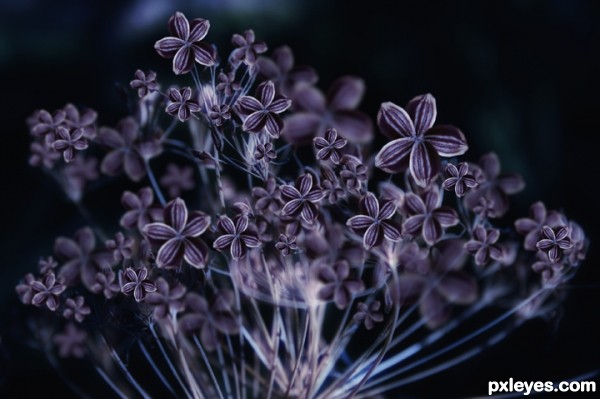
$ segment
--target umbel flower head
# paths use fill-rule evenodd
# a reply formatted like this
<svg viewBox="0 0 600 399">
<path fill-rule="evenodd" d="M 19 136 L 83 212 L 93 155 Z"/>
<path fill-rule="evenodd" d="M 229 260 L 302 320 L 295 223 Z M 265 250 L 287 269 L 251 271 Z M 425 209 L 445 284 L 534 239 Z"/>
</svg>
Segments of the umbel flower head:
<svg viewBox="0 0 600 399">
<path fill-rule="evenodd" d="M 436 99 L 430 94 L 417 95 L 403 109 L 391 102 L 381 103 L 376 124 L 390 142 L 376 148 L 372 120 L 358 108 L 367 87 L 364 80 L 350 76 L 336 78 L 325 93 L 318 86 L 317 74 L 310 66 L 296 65 L 290 48 L 282 46 L 270 54 L 251 29 L 233 36 L 229 49 L 206 42 L 210 21 L 200 18 L 189 20 L 179 11 L 169 19 L 170 35 L 155 42 L 157 54 L 170 60 L 178 85 L 164 86 L 153 71 L 136 70 L 130 83 L 131 115 L 124 115 L 116 127 L 96 127 L 97 112 L 70 104 L 53 112 L 39 110 L 27 121 L 32 139 L 30 164 L 49 172 L 88 219 L 103 223 L 79 228 L 72 237 L 57 237 L 53 254 L 46 255 L 14 288 L 22 304 L 36 308 L 28 321 L 54 365 L 58 358 L 73 357 L 118 397 L 340 399 L 377 397 L 465 361 L 501 340 L 528 319 L 556 314 L 568 285 L 587 253 L 588 241 L 582 228 L 559 211 L 549 209 L 540 201 L 532 205 L 529 216 L 507 221 L 509 197 L 525 187 L 521 176 L 500 171 L 500 161 L 495 153 L 484 154 L 476 165 L 460 158 L 469 148 L 461 129 L 437 122 Z M 101 208 L 85 210 L 91 182 L 95 195 L 116 180 L 123 191 L 103 202 Z"/>
</svg>

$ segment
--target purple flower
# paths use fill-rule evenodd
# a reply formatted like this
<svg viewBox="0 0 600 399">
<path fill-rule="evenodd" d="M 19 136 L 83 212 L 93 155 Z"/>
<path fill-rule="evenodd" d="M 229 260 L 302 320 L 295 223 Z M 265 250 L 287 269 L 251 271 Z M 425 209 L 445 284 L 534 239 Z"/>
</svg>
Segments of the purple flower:
<svg viewBox="0 0 600 399">
<path fill-rule="evenodd" d="M 284 234 L 280 234 L 278 242 L 275 244 L 275 248 L 280 251 L 283 256 L 287 256 L 290 252 L 298 249 L 296 242 L 296 236 L 288 236 Z"/>
<path fill-rule="evenodd" d="M 469 188 L 477 187 L 478 183 L 472 173 L 469 173 L 469 165 L 463 162 L 456 165 L 449 163 L 446 168 L 446 172 L 450 177 L 443 181 L 443 189 L 450 191 L 453 187 L 457 197 L 463 197 L 467 192 Z"/>
<path fill-rule="evenodd" d="M 265 162 L 270 162 L 269 161 L 277 158 L 277 153 L 273 150 L 273 146 L 271 142 L 268 142 L 264 144 L 258 144 L 256 148 L 256 152 L 254 154 L 254 158 L 257 160 L 265 159 Z"/>
<path fill-rule="evenodd" d="M 241 115 L 246 116 L 243 123 L 242 129 L 249 132 L 258 133 L 264 128 L 271 137 L 278 138 L 284 125 L 283 120 L 277 115 L 288 109 L 291 104 L 291 100 L 276 95 L 274 84 L 270 80 L 260 84 L 256 90 L 255 97 L 248 96 L 244 96 L 238 99 L 237 104 L 237 110 Z"/>
<path fill-rule="evenodd" d="M 466 243 L 464 247 L 466 251 L 475 256 L 475 263 L 478 265 L 484 265 L 489 262 L 490 258 L 499 261 L 503 260 L 503 252 L 500 246 L 496 244 L 500 236 L 500 233 L 498 229 L 486 229 L 481 225 L 477 225 L 473 230 L 473 236 L 471 240 Z"/>
<path fill-rule="evenodd" d="M 53 341 L 58 347 L 59 356 L 63 358 L 71 357 L 82 358 L 86 352 L 86 347 L 87 333 L 84 331 L 77 328 L 73 323 L 68 323 L 62 333 L 57 334 L 53 337 Z"/>
<path fill-rule="evenodd" d="M 65 123 L 66 115 L 65 111 L 61 110 L 56 111 L 53 115 L 45 110 L 40 110 L 36 116 L 37 121 L 33 125 L 31 131 L 34 136 L 41 137 L 46 137 L 47 141 L 52 142 L 55 140 L 55 136 L 59 127 L 64 127 Z"/>
<path fill-rule="evenodd" d="M 222 92 L 225 96 L 229 97 L 233 95 L 237 91 L 241 89 L 240 83 L 235 82 L 235 72 L 230 72 L 226 74 L 222 72 L 218 76 L 219 84 L 217 84 L 216 89 L 217 91 Z"/>
<path fill-rule="evenodd" d="M 474 209 L 478 205 L 480 198 L 484 197 L 493 202 L 494 216 L 499 217 L 505 214 L 509 207 L 508 195 L 517 193 L 525 188 L 525 184 L 521 176 L 515 173 L 508 173 L 500 174 L 500 163 L 498 157 L 495 153 L 489 153 L 481 157 L 479 164 L 480 168 L 476 165 L 472 165 L 476 172 L 481 174 L 485 179 L 480 183 L 478 188 L 468 193 L 464 200 L 465 205 L 470 209 Z"/>
<path fill-rule="evenodd" d="M 242 62 L 249 66 L 254 64 L 257 59 L 257 55 L 267 51 L 267 46 L 263 41 L 255 42 L 255 35 L 253 30 L 246 30 L 243 36 L 235 33 L 232 38 L 232 42 L 237 48 L 233 50 L 230 56 L 233 64 L 237 65 Z"/>
<path fill-rule="evenodd" d="M 49 272 L 39 280 L 32 281 L 30 285 L 34 294 L 31 300 L 32 305 L 39 307 L 45 305 L 46 305 L 49 310 L 54 311 L 58 308 L 60 301 L 59 296 L 66 288 L 66 286 L 60 282 L 56 280 L 56 276 L 53 272 Z"/>
<path fill-rule="evenodd" d="M 142 70 L 138 69 L 134 74 L 135 78 L 130 83 L 130 88 L 138 90 L 138 96 L 141 98 L 145 96 L 149 93 L 156 91 L 158 87 L 156 80 L 156 73 L 152 71 L 148 71 L 148 73 L 144 73 Z"/>
<path fill-rule="evenodd" d="M 461 131 L 454 126 L 446 125 L 439 125 L 433 126 L 437 113 L 435 98 L 430 93 L 413 98 L 406 106 L 406 110 L 390 102 L 382 103 L 377 119 L 378 125 L 382 133 L 393 140 L 380 150 L 375 159 L 375 166 L 389 173 L 397 173 L 402 172 L 408 168 L 412 177 L 419 186 L 425 187 L 439 174 L 440 168 L 439 156 L 450 157 L 464 154 L 468 148 L 465 137 Z"/>
<path fill-rule="evenodd" d="M 83 131 L 79 129 L 71 132 L 66 128 L 61 126 L 56 129 L 56 140 L 52 144 L 52 148 L 57 151 L 62 152 L 63 156 L 65 162 L 69 163 L 73 161 L 75 157 L 75 150 L 83 150 L 88 148 L 88 144 L 83 135 Z"/>
<path fill-rule="evenodd" d="M 215 104 L 211 107 L 211 112 L 209 113 L 209 117 L 217 127 L 222 126 L 227 120 L 231 119 L 231 115 L 229 106 L 225 104 L 221 105 Z"/>
<path fill-rule="evenodd" d="M 187 333 L 192 333 L 198 331 L 200 334 L 200 340 L 207 351 L 213 351 L 219 343 L 218 337 L 217 333 L 228 334 L 237 334 L 240 328 L 237 322 L 234 308 L 235 298 L 233 292 L 226 290 L 222 290 L 216 296 L 211 304 L 203 297 L 195 293 L 189 293 L 186 297 L 186 306 L 188 311 L 179 321 L 180 328 Z"/>
<path fill-rule="evenodd" d="M 536 251 L 536 246 L 541 237 L 542 228 L 545 225 L 552 227 L 556 227 L 565 224 L 564 217 L 559 213 L 555 211 L 547 212 L 546 208 L 543 202 L 539 201 L 531 205 L 529 213 L 530 213 L 530 217 L 517 219 L 515 222 L 515 227 L 518 233 L 525 236 L 524 243 L 525 250 Z"/>
<path fill-rule="evenodd" d="M 86 305 L 83 296 L 78 296 L 74 298 L 68 298 L 65 302 L 65 308 L 63 312 L 63 316 L 67 319 L 75 319 L 76 321 L 81 323 L 85 318 L 85 317 L 91 313 L 90 307 Z"/>
<path fill-rule="evenodd" d="M 180 12 L 176 12 L 169 20 L 168 26 L 170 32 L 173 36 L 166 37 L 157 41 L 154 47 L 161 57 L 168 58 L 173 58 L 173 72 L 178 75 L 190 72 L 194 65 L 194 61 L 205 66 L 212 66 L 215 62 L 215 53 L 213 48 L 208 44 L 201 41 L 207 34 L 210 27 L 209 21 L 204 19 L 194 19 L 190 21 Z"/>
<path fill-rule="evenodd" d="M 561 281 L 561 273 L 564 268 L 564 264 L 561 262 L 553 262 L 549 260 L 547 255 L 541 251 L 536 254 L 537 258 L 537 262 L 533 263 L 531 267 L 533 271 L 542 275 L 542 279 L 545 284 L 551 285 Z"/>
<path fill-rule="evenodd" d="M 384 317 L 380 310 L 381 308 L 381 301 L 375 301 L 369 304 L 362 302 L 358 303 L 357 307 L 357 311 L 353 318 L 355 322 L 363 322 L 367 330 L 371 330 L 375 325 L 375 323 L 379 323 L 383 321 Z"/>
<path fill-rule="evenodd" d="M 339 135 L 355 143 L 365 143 L 371 141 L 373 137 L 373 126 L 369 117 L 356 109 L 361 101 L 365 90 L 365 85 L 362 79 L 350 76 L 344 76 L 334 81 L 325 96 L 318 88 L 306 85 L 300 87 L 294 92 L 293 101 L 298 111 L 286 118 L 285 122 L 284 137 L 295 144 L 306 144 L 314 137 L 323 134 L 327 129 L 335 128 Z"/>
<path fill-rule="evenodd" d="M 172 286 L 163 278 L 161 277 L 156 280 L 156 291 L 148 294 L 145 302 L 154 308 L 153 314 L 155 319 L 163 319 L 169 316 L 170 314 L 182 311 L 184 307 L 183 297 L 186 292 L 186 287 L 178 283 Z"/>
<path fill-rule="evenodd" d="M 60 153 L 53 149 L 52 146 L 45 141 L 39 142 L 36 141 L 31 143 L 30 147 L 31 155 L 29 159 L 29 163 L 31 166 L 38 167 L 42 166 L 42 165 L 48 169 L 52 169 L 57 161 L 60 157 Z"/>
<path fill-rule="evenodd" d="M 338 179 L 333 171 L 328 167 L 324 165 L 321 165 L 321 183 L 322 189 L 324 193 L 330 204 L 334 204 L 338 202 L 341 198 L 345 196 L 345 192 L 342 188 Z"/>
<path fill-rule="evenodd" d="M 291 49 L 287 46 L 282 46 L 274 50 L 270 58 L 262 56 L 258 58 L 257 63 L 259 73 L 275 83 L 276 87 L 284 94 L 288 95 L 292 95 L 295 87 L 300 84 L 314 85 L 317 81 L 318 77 L 314 69 L 308 66 L 294 66 L 294 57 Z"/>
<path fill-rule="evenodd" d="M 69 128 L 73 129 L 73 133 L 81 132 L 85 138 L 92 140 L 96 137 L 96 128 L 95 124 L 97 117 L 97 112 L 91 109 L 87 109 L 81 115 L 77 107 L 69 103 L 64 106 L 65 118 L 65 122 Z"/>
<path fill-rule="evenodd" d="M 130 267 L 120 272 L 119 275 L 119 283 L 121 288 L 121 292 L 130 297 L 132 294 L 137 303 L 145 300 L 147 293 L 151 293 L 157 290 L 156 284 L 152 280 L 148 279 L 148 271 L 144 266 L 136 270 Z"/>
<path fill-rule="evenodd" d="M 68 182 L 68 188 L 65 188 L 70 198 L 76 201 L 80 199 L 87 183 L 95 180 L 99 178 L 98 167 L 98 160 L 93 157 L 85 158 L 81 155 L 78 155 L 71 163 L 65 166 L 63 172 Z"/>
<path fill-rule="evenodd" d="M 552 263 L 556 263 L 561 259 L 562 253 L 565 250 L 571 249 L 573 245 L 569 236 L 570 232 L 568 226 L 559 226 L 554 228 L 544 225 L 541 230 L 541 238 L 536 245 L 539 250 L 548 254 L 548 258 Z"/>
<path fill-rule="evenodd" d="M 296 217 L 300 215 L 305 222 L 312 224 L 316 220 L 318 213 L 317 203 L 322 200 L 325 194 L 318 186 L 313 189 L 313 178 L 311 174 L 307 173 L 299 177 L 296 181 L 295 187 L 291 185 L 285 185 L 281 186 L 282 197 L 286 202 L 282 210 L 282 215 Z"/>
<path fill-rule="evenodd" d="M 432 256 L 432 268 L 424 274 L 418 273 L 402 273 L 398 279 L 397 292 L 398 298 L 401 303 L 408 300 L 414 299 L 418 300 L 420 315 L 430 329 L 438 328 L 449 320 L 452 314 L 451 304 L 462 305 L 467 305 L 475 302 L 478 296 L 478 287 L 476 279 L 461 270 L 466 260 L 466 254 L 463 248 L 464 244 L 461 240 L 445 240 L 436 246 Z"/>
<path fill-rule="evenodd" d="M 139 150 L 137 143 L 140 132 L 138 123 L 132 117 L 128 117 L 121 120 L 117 126 L 117 130 L 106 127 L 100 127 L 97 140 L 99 144 L 106 146 L 112 149 L 104 158 L 101 164 L 101 171 L 106 174 L 111 176 L 119 174 L 123 169 L 131 180 L 138 182 L 145 176 L 146 172 L 144 164 L 144 160 Z"/>
<path fill-rule="evenodd" d="M 370 249 L 383 243 L 384 237 L 391 241 L 399 241 L 401 237 L 398 227 L 391 219 L 394 215 L 396 210 L 396 205 L 392 202 L 384 202 L 380 209 L 379 203 L 374 194 L 368 192 L 361 200 L 360 204 L 362 209 L 366 214 L 354 216 L 347 221 L 346 225 L 355 231 L 364 232 L 363 245 L 365 249 Z"/>
<path fill-rule="evenodd" d="M 339 150 L 346 146 L 347 140 L 338 137 L 337 130 L 334 128 L 328 130 L 325 134 L 325 138 L 319 137 L 315 137 L 313 140 L 314 145 L 317 150 L 317 158 L 320 160 L 325 160 L 330 159 L 335 164 L 339 164 L 341 156 Z"/>
<path fill-rule="evenodd" d="M 176 115 L 181 122 L 188 120 L 192 115 L 192 113 L 199 112 L 201 108 L 197 101 L 191 99 L 192 97 L 192 91 L 190 87 L 184 87 L 183 89 L 179 90 L 175 88 L 170 88 L 167 93 L 167 95 L 170 101 L 166 108 L 166 112 L 170 115 Z"/>
<path fill-rule="evenodd" d="M 15 288 L 17 294 L 20 300 L 23 304 L 30 305 L 33 297 L 36 293 L 33 288 L 32 284 L 35 280 L 34 274 L 29 273 L 25 275 L 25 276 L 22 282 L 18 284 Z"/>
<path fill-rule="evenodd" d="M 244 215 L 237 218 L 235 223 L 229 218 L 226 216 L 222 216 L 218 223 L 219 227 L 225 234 L 216 239 L 213 245 L 215 249 L 222 251 L 230 247 L 230 251 L 233 259 L 238 260 L 245 256 L 248 248 L 259 247 L 261 244 L 256 233 L 252 231 L 245 232 L 249 226 L 248 217 Z"/>
<path fill-rule="evenodd" d="M 130 191 L 125 191 L 121 198 L 121 202 L 127 211 L 120 219 L 120 224 L 122 227 L 131 229 L 136 226 L 140 231 L 149 223 L 162 220 L 162 209 L 152 207 L 154 198 L 153 190 L 147 186 L 138 191 L 137 195 Z"/>
<path fill-rule="evenodd" d="M 164 223 L 151 223 L 144 226 L 143 233 L 152 243 L 161 245 L 156 260 L 158 267 L 178 267 L 183 259 L 195 268 L 204 268 L 208 257 L 208 249 L 205 243 L 198 237 L 206 231 L 210 224 L 210 217 L 198 211 L 189 212 L 185 203 L 182 199 L 178 198 L 169 202 L 163 210 Z"/>
<path fill-rule="evenodd" d="M 166 168 L 166 172 L 160 179 L 160 184 L 164 187 L 168 187 L 169 197 L 174 198 L 180 196 L 182 192 L 191 190 L 195 188 L 194 171 L 192 167 L 186 166 L 179 167 L 178 165 L 170 163 Z"/>
<path fill-rule="evenodd" d="M 406 193 L 404 201 L 405 208 L 410 216 L 405 220 L 402 227 L 404 232 L 413 236 L 421 234 L 428 245 L 432 247 L 442 236 L 444 227 L 449 227 L 458 224 L 459 220 L 455 210 L 451 208 L 440 205 L 440 197 L 439 192 L 436 188 L 428 190 L 424 193 L 422 198 L 413 193 Z"/>
<path fill-rule="evenodd" d="M 364 290 L 364 283 L 360 280 L 350 276 L 350 268 L 348 262 L 344 260 L 340 260 L 331 265 L 322 265 L 319 270 L 317 278 L 322 284 L 318 292 L 318 298 L 327 301 L 333 300 L 340 310 L 346 308 L 350 303 L 354 295 Z"/>
<path fill-rule="evenodd" d="M 255 200 L 255 206 L 258 211 L 264 211 L 268 209 L 272 212 L 277 212 L 280 208 L 280 203 L 281 193 L 278 187 L 276 181 L 272 178 L 267 179 L 265 188 L 259 187 L 254 187 L 252 190 L 252 195 Z"/>
<path fill-rule="evenodd" d="M 56 262 L 52 256 L 49 256 L 45 259 L 41 258 L 38 263 L 38 267 L 41 275 L 42 274 L 43 275 L 54 271 L 58 265 L 58 263 Z"/>
<path fill-rule="evenodd" d="M 120 262 L 124 259 L 131 259 L 133 252 L 133 247 L 135 243 L 134 239 L 130 237 L 125 237 L 122 232 L 117 232 L 114 239 L 109 240 L 105 242 L 106 249 L 112 252 L 115 262 Z"/>
<path fill-rule="evenodd" d="M 348 190 L 352 190 L 358 192 L 361 190 L 363 181 L 364 183 L 367 179 L 367 173 L 368 169 L 366 165 L 364 165 L 360 159 L 350 155 L 345 155 L 340 159 L 344 169 L 340 172 L 340 176 L 345 186 Z"/>
<path fill-rule="evenodd" d="M 116 293 L 120 292 L 120 286 L 117 281 L 116 274 L 109 268 L 105 268 L 96 274 L 94 283 L 90 289 L 92 293 L 98 294 L 102 293 L 106 299 L 110 299 L 115 296 Z"/>
<path fill-rule="evenodd" d="M 80 279 L 87 288 L 91 288 L 94 283 L 97 272 L 103 268 L 113 264 L 112 254 L 103 251 L 99 252 L 95 252 L 96 240 L 93 231 L 88 227 L 84 227 L 75 233 L 74 240 L 66 237 L 59 237 L 55 240 L 54 251 L 57 257 L 65 261 L 58 273 L 59 278 L 63 279 L 66 285 L 73 285 Z"/>
</svg>

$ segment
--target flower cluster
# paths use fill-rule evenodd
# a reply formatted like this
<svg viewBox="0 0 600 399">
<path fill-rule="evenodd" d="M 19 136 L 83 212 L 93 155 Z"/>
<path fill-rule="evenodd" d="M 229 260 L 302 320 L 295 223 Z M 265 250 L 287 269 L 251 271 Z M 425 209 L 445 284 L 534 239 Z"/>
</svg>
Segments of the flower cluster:
<svg viewBox="0 0 600 399">
<path fill-rule="evenodd" d="M 499 329 L 489 342 L 495 342 L 519 323 L 501 324 L 505 319 L 539 317 L 560 304 L 554 290 L 568 282 L 587 253 L 587 241 L 582 228 L 559 211 L 548 211 L 541 201 L 532 205 L 530 215 L 513 223 L 517 234 L 500 227 L 510 205 L 508 197 L 524 189 L 523 179 L 515 173 L 501 173 L 498 157 L 490 152 L 475 163 L 457 159 L 469 149 L 465 136 L 456 126 L 436 123 L 437 107 L 433 94 L 417 95 L 403 108 L 391 102 L 382 102 L 375 123 L 358 108 L 366 87 L 361 79 L 346 75 L 334 81 L 325 95 L 317 86 L 317 73 L 309 66 L 295 66 L 292 51 L 286 46 L 272 51 L 249 30 L 233 36 L 231 53 L 218 55 L 217 47 L 208 42 L 210 24 L 206 19 L 189 20 L 179 11 L 168 20 L 170 35 L 155 42 L 157 54 L 172 61 L 172 71 L 182 79 L 182 87 L 161 88 L 156 72 L 137 70 L 130 84 L 136 110 L 113 127 L 97 126 L 97 113 L 68 104 L 53 114 L 41 109 L 30 118 L 31 164 L 49 171 L 80 210 L 87 182 L 118 175 L 146 186 L 121 193 L 121 214 L 109 239 L 98 226 L 81 227 L 72 238 L 57 237 L 53 255 L 40 261 L 38 274 L 27 274 L 15 289 L 23 303 L 50 311 L 60 321 L 49 324 L 52 348 L 62 357 L 91 358 L 97 372 L 119 396 L 148 396 L 141 382 L 123 361 L 121 339 L 133 339 L 166 391 L 174 397 L 277 397 L 342 398 L 375 396 L 454 364 L 443 362 L 415 372 L 414 366 L 437 360 L 444 352 L 432 352 L 419 360 L 418 353 L 403 346 L 408 336 L 424 349 L 469 318 L 495 308 L 478 332 Z M 488 346 L 465 339 L 464 360 Z M 373 152 L 371 142 L 377 130 L 391 140 Z M 370 330 L 373 338 L 361 342 L 361 329 Z"/>
</svg>

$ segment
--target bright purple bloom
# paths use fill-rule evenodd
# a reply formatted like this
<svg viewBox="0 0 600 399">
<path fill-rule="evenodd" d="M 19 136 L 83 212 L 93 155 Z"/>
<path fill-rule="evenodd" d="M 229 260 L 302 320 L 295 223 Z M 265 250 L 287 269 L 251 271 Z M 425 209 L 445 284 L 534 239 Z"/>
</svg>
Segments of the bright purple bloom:
<svg viewBox="0 0 600 399">
<path fill-rule="evenodd" d="M 130 83 L 131 88 L 138 90 L 138 96 L 141 98 L 145 96 L 149 93 L 156 91 L 158 87 L 156 80 L 156 73 L 152 71 L 148 71 L 148 73 L 144 73 L 142 70 L 138 69 L 134 74 L 135 78 Z"/>
<path fill-rule="evenodd" d="M 167 268 L 178 267 L 183 259 L 195 268 L 205 268 L 208 255 L 208 249 L 204 241 L 199 238 L 210 226 L 210 217 L 199 211 L 189 212 L 185 203 L 182 199 L 178 198 L 169 202 L 163 210 L 164 223 L 156 222 L 145 225 L 142 232 L 152 243 L 160 245 L 156 260 L 157 266 Z"/>
<path fill-rule="evenodd" d="M 453 187 L 457 197 L 463 197 L 467 192 L 471 188 L 477 187 L 478 183 L 475 177 L 469 171 L 469 167 L 467 163 L 463 162 L 456 165 L 449 163 L 446 168 L 446 172 L 449 177 L 444 181 L 442 186 L 446 190 L 452 190 Z"/>
<path fill-rule="evenodd" d="M 194 61 L 205 66 L 210 66 L 214 65 L 216 56 L 213 48 L 208 44 L 201 41 L 207 34 L 210 27 L 209 21 L 204 19 L 194 19 L 189 22 L 183 13 L 177 11 L 169 20 L 168 26 L 170 32 L 173 36 L 166 37 L 157 41 L 154 47 L 159 54 L 165 58 L 173 58 L 173 72 L 178 75 L 190 72 L 194 65 Z"/>
<path fill-rule="evenodd" d="M 31 300 L 32 305 L 39 307 L 45 305 L 46 305 L 49 310 L 54 311 L 58 308 L 60 301 L 59 296 L 67 287 L 59 281 L 58 282 L 55 275 L 53 272 L 49 272 L 39 280 L 32 281 L 30 285 L 34 294 Z"/>
<path fill-rule="evenodd" d="M 361 208 L 366 214 L 354 216 L 347 221 L 346 225 L 355 231 L 364 232 L 363 243 L 365 249 L 370 249 L 375 246 L 382 245 L 384 237 L 391 241 L 399 241 L 401 237 L 398 226 L 391 220 L 395 213 L 396 207 L 393 202 L 384 202 L 380 209 L 380 204 L 373 193 L 368 192 L 361 200 Z"/>
<path fill-rule="evenodd" d="M 81 132 L 85 138 L 92 140 L 96 137 L 96 127 L 95 123 L 97 118 L 97 112 L 91 109 L 87 109 L 82 113 L 80 113 L 77 107 L 70 103 L 69 103 L 64 106 L 65 118 L 65 122 L 68 127 L 73 130 L 73 133 Z"/>
<path fill-rule="evenodd" d="M 318 212 L 317 204 L 325 195 L 322 190 L 318 187 L 313 188 L 313 178 L 311 174 L 307 173 L 299 177 L 296 181 L 295 187 L 291 185 L 284 185 L 280 188 L 283 198 L 286 202 L 282 210 L 283 216 L 291 216 L 295 217 L 301 215 L 303 220 L 310 224 L 314 223 L 315 219 L 317 218 Z"/>
<path fill-rule="evenodd" d="M 339 164 L 341 156 L 339 150 L 346 146 L 347 140 L 342 138 L 338 138 L 337 130 L 334 128 L 328 130 L 325 134 L 325 138 L 319 137 L 314 138 L 313 141 L 314 145 L 317 150 L 317 158 L 320 160 L 325 160 L 330 159 L 335 164 Z"/>
<path fill-rule="evenodd" d="M 62 152 L 64 161 L 68 163 L 72 162 L 75 158 L 75 152 L 76 150 L 80 151 L 88 148 L 88 144 L 83 135 L 83 131 L 79 129 L 71 131 L 64 127 L 61 126 L 56 129 L 56 140 L 52 144 L 52 148 L 57 151 Z"/>
<path fill-rule="evenodd" d="M 239 98 L 236 104 L 238 113 L 245 116 L 242 129 L 249 132 L 258 133 L 264 128 L 271 137 L 278 138 L 284 126 L 282 119 L 277 115 L 288 109 L 291 104 L 291 100 L 277 95 L 272 81 L 267 81 L 260 84 L 256 90 L 255 97 L 245 96 Z"/>
<path fill-rule="evenodd" d="M 136 302 L 144 301 L 148 293 L 156 292 L 157 288 L 156 285 L 152 280 L 148 279 L 148 271 L 144 266 L 136 270 L 130 267 L 120 272 L 119 275 L 119 281 L 121 288 L 121 292 L 130 297 L 132 294 Z"/>
<path fill-rule="evenodd" d="M 177 115 L 178 119 L 183 122 L 189 119 L 193 113 L 199 112 L 201 108 L 197 101 L 192 99 L 192 91 L 190 87 L 185 87 L 182 89 L 170 88 L 167 93 L 167 95 L 170 101 L 166 108 L 166 112 L 170 115 Z"/>
<path fill-rule="evenodd" d="M 444 206 L 440 206 L 441 201 L 439 192 L 436 188 L 428 190 L 424 193 L 422 198 L 413 193 L 407 193 L 404 200 L 405 208 L 409 216 L 404 222 L 402 227 L 404 232 L 413 236 L 421 234 L 428 245 L 432 246 L 442 237 L 444 227 L 448 227 L 456 225 L 459 221 L 457 213 L 454 209 Z"/>
<path fill-rule="evenodd" d="M 412 177 L 419 186 L 425 187 L 440 173 L 440 161 L 439 156 L 450 157 L 464 154 L 468 148 L 464 135 L 458 128 L 448 125 L 439 125 L 433 126 L 437 115 L 436 102 L 434 97 L 430 93 L 413 98 L 404 109 L 390 102 L 382 103 L 377 119 L 378 125 L 382 133 L 393 140 L 382 148 L 375 158 L 375 166 L 389 173 L 397 173 L 402 172 L 408 168 Z"/>
<path fill-rule="evenodd" d="M 547 212 L 546 208 L 543 202 L 539 201 L 531 205 L 529 213 L 530 213 L 530 217 L 517 219 L 515 222 L 515 228 L 519 234 L 525 235 L 524 243 L 524 247 L 526 250 L 535 251 L 537 247 L 536 246 L 541 237 L 543 226 L 557 227 L 557 226 L 566 224 L 564 218 L 560 213 L 553 211 Z"/>
<path fill-rule="evenodd" d="M 235 224 L 228 216 L 222 216 L 218 223 L 220 229 L 225 233 L 215 240 L 213 247 L 218 250 L 222 251 L 230 247 L 231 255 L 234 260 L 238 260 L 244 257 L 246 254 L 248 247 L 252 248 L 259 247 L 261 244 L 256 233 L 252 231 L 247 231 L 249 224 L 248 217 L 244 215 L 237 218 Z"/>
<path fill-rule="evenodd" d="M 568 226 L 559 226 L 554 228 L 544 225 L 541 230 L 541 239 L 536 245 L 539 250 L 548 254 L 548 259 L 554 263 L 558 262 L 561 258 L 563 251 L 573 248 L 573 245 L 569 236 L 570 232 Z"/>
</svg>

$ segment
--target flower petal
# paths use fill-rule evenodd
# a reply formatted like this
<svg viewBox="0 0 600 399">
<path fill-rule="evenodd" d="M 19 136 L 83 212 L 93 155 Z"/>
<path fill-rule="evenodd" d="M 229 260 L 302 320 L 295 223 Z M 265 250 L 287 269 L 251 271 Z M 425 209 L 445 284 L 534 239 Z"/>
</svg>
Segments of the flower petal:
<svg viewBox="0 0 600 399">
<path fill-rule="evenodd" d="M 375 166 L 389 173 L 398 173 L 406 170 L 409 164 L 409 157 L 412 151 L 414 142 L 413 138 L 403 137 L 392 141 L 384 146 L 375 157 Z"/>
<path fill-rule="evenodd" d="M 346 225 L 351 228 L 357 230 L 362 230 L 366 229 L 371 226 L 374 222 L 373 218 L 363 215 L 356 215 L 347 220 Z"/>
<path fill-rule="evenodd" d="M 354 143 L 366 143 L 371 141 L 374 135 L 372 122 L 370 117 L 363 112 L 355 110 L 356 111 L 337 111 L 331 115 L 331 126 L 337 129 L 340 135 L 345 138 Z"/>
<path fill-rule="evenodd" d="M 189 216 L 187 223 L 182 233 L 185 237 L 197 237 L 205 232 L 210 225 L 210 216 L 198 211 L 192 211 Z"/>
<path fill-rule="evenodd" d="M 186 225 L 188 218 L 188 211 L 185 202 L 180 198 L 178 198 L 173 200 L 167 204 L 164 210 L 164 216 L 166 224 L 171 226 L 178 232 L 182 232 Z"/>
<path fill-rule="evenodd" d="M 436 125 L 424 133 L 424 140 L 431 145 L 440 156 L 449 157 L 461 155 L 465 153 L 468 150 L 468 146 L 464 134 L 456 127 L 449 125 Z"/>
<path fill-rule="evenodd" d="M 184 44 L 183 40 L 175 37 L 167 37 L 157 41 L 154 46 L 155 49 L 161 57 L 166 58 L 172 58 L 177 52 Z"/>
<path fill-rule="evenodd" d="M 440 224 L 434 217 L 429 217 L 424 220 L 423 226 L 423 237 L 426 243 L 431 246 L 435 244 L 440 238 L 443 232 L 442 228 Z"/>
<path fill-rule="evenodd" d="M 208 257 L 208 248 L 204 242 L 204 241 L 198 238 L 187 238 L 184 243 L 185 250 L 184 251 L 184 259 L 192 266 L 196 268 L 200 269 L 205 268 Z"/>
<path fill-rule="evenodd" d="M 184 250 L 184 246 L 182 241 L 177 238 L 172 238 L 162 245 L 159 250 L 156 258 L 157 266 L 166 268 L 171 267 L 177 267 L 180 265 Z"/>
<path fill-rule="evenodd" d="M 422 134 L 432 127 L 437 115 L 436 100 L 431 94 L 426 94 L 415 97 L 411 100 L 406 107 L 407 112 L 413 120 L 417 134 Z"/>
<path fill-rule="evenodd" d="M 419 143 L 414 145 L 410 154 L 410 162 L 409 166 L 411 174 L 418 186 L 425 187 L 439 174 L 440 166 L 440 160 L 435 150 L 430 146 L 424 143 Z"/>
<path fill-rule="evenodd" d="M 210 27 L 210 23 L 207 19 L 196 18 L 189 22 L 190 27 L 190 31 L 188 39 L 189 42 L 196 42 L 202 40 L 207 34 Z"/>
<path fill-rule="evenodd" d="M 346 76 L 339 78 L 332 83 L 327 93 L 327 98 L 328 108 L 333 111 L 344 110 L 353 110 L 358 106 L 363 97 L 365 90 L 365 84 L 363 80 L 359 78 L 351 76 Z"/>
<path fill-rule="evenodd" d="M 410 137 L 416 134 L 414 125 L 407 112 L 402 108 L 391 102 L 386 102 L 381 104 L 381 106 L 377 116 L 377 124 L 382 133 L 391 139 L 395 139 L 401 137 Z"/>
</svg>

